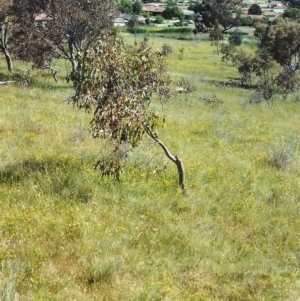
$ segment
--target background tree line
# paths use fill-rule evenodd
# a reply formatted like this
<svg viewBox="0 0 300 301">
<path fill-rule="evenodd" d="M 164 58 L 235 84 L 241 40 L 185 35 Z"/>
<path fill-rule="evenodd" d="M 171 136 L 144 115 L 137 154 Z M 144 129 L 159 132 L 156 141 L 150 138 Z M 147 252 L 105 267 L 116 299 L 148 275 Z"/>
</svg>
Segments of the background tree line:
<svg viewBox="0 0 300 301">
<path fill-rule="evenodd" d="M 258 102 L 264 100 L 271 101 L 276 93 L 292 93 L 300 89 L 299 80 L 300 58 L 300 24 L 299 19 L 290 16 L 289 9 L 282 17 L 278 17 L 274 22 L 256 22 L 254 34 L 258 41 L 258 48 L 254 54 L 250 54 L 242 50 L 237 48 L 235 43 L 225 44 L 223 43 L 220 50 L 223 55 L 222 60 L 231 62 L 237 69 L 240 75 L 240 83 L 245 86 L 257 88 L 253 96 L 253 101 Z"/>
<path fill-rule="evenodd" d="M 0 21 L 1 37 L 0 48 L 6 59 L 8 68 L 11 72 L 13 69 L 12 57 L 28 62 L 32 62 L 38 66 L 45 65 L 45 61 L 50 63 L 54 58 L 64 59 L 70 62 L 72 67 L 72 71 L 76 70 L 77 64 L 76 56 L 84 49 L 93 43 L 101 34 L 106 29 L 112 27 L 114 18 L 118 15 L 114 1 L 102 0 L 27 0 L 23 1 L 19 0 L 15 0 L 11 1 L 1 0 Z"/>
</svg>

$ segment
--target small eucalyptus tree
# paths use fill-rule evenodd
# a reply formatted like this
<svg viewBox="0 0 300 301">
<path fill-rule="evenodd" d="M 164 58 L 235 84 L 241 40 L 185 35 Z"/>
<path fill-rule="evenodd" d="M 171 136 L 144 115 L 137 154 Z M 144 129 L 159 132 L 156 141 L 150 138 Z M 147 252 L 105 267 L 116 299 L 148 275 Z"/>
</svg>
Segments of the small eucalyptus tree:
<svg viewBox="0 0 300 301">
<path fill-rule="evenodd" d="M 288 18 L 282 18 L 278 17 L 276 21 L 270 24 L 261 24 L 259 23 L 256 25 L 255 36 L 259 39 L 261 48 L 264 48 L 272 56 L 275 61 L 283 67 L 286 71 L 294 72 L 300 69 L 300 24 L 296 21 L 292 20 Z"/>
<path fill-rule="evenodd" d="M 155 128 L 159 121 L 159 117 L 150 107 L 152 95 L 158 92 L 159 98 L 171 95 L 169 88 L 171 82 L 170 77 L 166 70 L 165 62 L 160 52 L 152 52 L 150 47 L 144 41 L 138 49 L 131 50 L 126 47 L 121 38 L 114 34 L 108 33 L 101 36 L 93 46 L 80 54 L 78 58 L 78 69 L 71 75 L 75 90 L 75 95 L 69 100 L 80 108 L 85 109 L 94 113 L 91 123 L 92 137 L 108 140 L 112 147 L 112 155 L 100 160 L 95 164 L 102 176 L 110 176 L 118 180 L 123 166 L 124 156 L 128 151 L 137 147 L 145 134 L 161 147 L 166 155 L 177 167 L 179 178 L 179 186 L 185 192 L 185 174 L 182 161 L 176 155 L 172 155 L 164 143 L 160 140 L 155 132 Z"/>
<path fill-rule="evenodd" d="M 276 62 L 283 68 L 276 77 L 275 82 L 280 90 L 285 93 L 291 93 L 299 90 L 299 86 L 300 54 L 300 23 L 290 18 L 277 18 L 275 22 L 268 24 L 257 24 L 255 34 L 259 38 L 260 42 L 262 58 L 260 62 L 261 65 L 269 68 L 268 62 Z"/>
<path fill-rule="evenodd" d="M 217 54 L 219 54 L 220 41 L 224 40 L 224 36 L 222 30 L 220 28 L 219 24 L 216 22 L 213 27 L 213 28 L 210 32 L 209 37 L 212 45 L 216 46 Z"/>
</svg>

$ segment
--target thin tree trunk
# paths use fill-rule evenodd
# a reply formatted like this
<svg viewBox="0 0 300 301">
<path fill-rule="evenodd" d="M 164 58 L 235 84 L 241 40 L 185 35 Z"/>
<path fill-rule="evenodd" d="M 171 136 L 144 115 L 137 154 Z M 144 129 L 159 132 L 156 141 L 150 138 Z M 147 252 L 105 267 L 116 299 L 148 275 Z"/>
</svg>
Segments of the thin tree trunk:
<svg viewBox="0 0 300 301">
<path fill-rule="evenodd" d="M 182 162 L 177 156 L 177 154 L 175 157 L 176 161 L 174 162 L 176 165 L 178 170 L 179 178 L 178 183 L 184 193 L 186 192 L 185 179 L 185 174 L 184 167 Z"/>
<path fill-rule="evenodd" d="M 68 42 L 68 46 L 70 55 L 69 61 L 70 60 L 72 67 L 72 72 L 75 72 L 77 68 L 77 63 L 75 55 L 74 38 L 69 38 Z"/>
<path fill-rule="evenodd" d="M 176 164 L 178 172 L 178 183 L 180 187 L 182 190 L 183 194 L 186 194 L 187 191 L 185 183 L 185 173 L 183 164 L 181 160 L 182 159 L 179 159 L 177 155 L 173 156 L 163 142 L 158 139 L 148 127 L 144 124 L 143 124 L 146 132 L 154 141 L 160 145 L 160 146 L 164 151 L 166 155 L 172 162 Z"/>
<path fill-rule="evenodd" d="M 77 68 L 77 62 L 75 58 L 73 57 L 72 57 L 68 60 L 70 60 L 72 68 L 72 72 L 75 72 Z"/>
<path fill-rule="evenodd" d="M 14 67 L 13 64 L 11 57 L 7 49 L 8 48 L 4 48 L 3 52 L 6 60 L 8 70 L 11 72 L 12 72 Z"/>
<path fill-rule="evenodd" d="M 3 53 L 5 57 L 7 65 L 8 70 L 11 72 L 13 71 L 13 63 L 11 57 L 7 48 L 7 41 L 8 31 L 7 24 L 3 24 L 1 28 L 1 39 L 0 46 L 1 50 Z"/>
</svg>

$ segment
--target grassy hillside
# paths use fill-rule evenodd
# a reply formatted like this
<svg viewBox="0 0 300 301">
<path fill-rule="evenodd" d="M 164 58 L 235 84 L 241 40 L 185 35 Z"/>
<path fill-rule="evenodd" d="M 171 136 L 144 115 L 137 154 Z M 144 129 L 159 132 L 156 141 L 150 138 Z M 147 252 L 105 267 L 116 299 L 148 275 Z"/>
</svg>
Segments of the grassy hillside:
<svg viewBox="0 0 300 301">
<path fill-rule="evenodd" d="M 176 168 L 165 157 L 161 150 L 147 140 L 130 156 L 128 166 L 122 174 L 120 183 L 101 178 L 92 166 L 99 154 L 107 147 L 89 136 L 89 121 L 91 116 L 67 104 L 67 98 L 73 92 L 63 79 L 66 68 L 64 63 L 59 65 L 61 80 L 57 85 L 46 71 L 30 74 L 31 83 L 27 88 L 16 85 L 0 85 L 0 209 L 0 299 L 7 300 L 96 300 L 296 300 L 300 295 L 299 253 L 300 207 L 300 185 L 299 102 L 296 96 L 290 95 L 285 99 L 277 97 L 271 110 L 266 104 L 250 105 L 246 101 L 251 93 L 249 89 L 225 87 L 222 83 L 239 77 L 236 71 L 230 64 L 222 63 L 213 46 L 205 41 L 181 41 L 151 37 L 148 42 L 156 49 L 167 43 L 173 47 L 173 53 L 167 58 L 171 74 L 176 81 L 183 76 L 195 82 L 197 91 L 187 104 L 183 98 L 165 106 L 162 113 L 160 104 L 154 101 L 153 105 L 161 115 L 166 115 L 166 126 L 159 130 L 159 136 L 173 152 L 182 158 L 186 171 L 188 195 L 183 197 L 177 186 Z M 212 97 L 215 93 L 224 103 L 216 107 L 205 105 L 199 101 L 199 97 Z M 9 78 L 1 59 L 1 77 Z M 133 37 L 125 35 L 126 41 L 133 46 Z M 17 66 L 21 71 L 26 68 L 19 62 Z M 183 51 L 183 58 L 179 61 L 179 56 Z"/>
</svg>

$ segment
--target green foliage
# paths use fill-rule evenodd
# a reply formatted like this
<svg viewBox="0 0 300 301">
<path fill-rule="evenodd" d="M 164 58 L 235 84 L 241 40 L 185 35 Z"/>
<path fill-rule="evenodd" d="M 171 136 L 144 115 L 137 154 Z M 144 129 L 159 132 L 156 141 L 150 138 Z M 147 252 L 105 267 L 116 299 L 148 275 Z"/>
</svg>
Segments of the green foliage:
<svg viewBox="0 0 300 301">
<path fill-rule="evenodd" d="M 163 33 L 191 33 L 192 31 L 193 30 L 189 27 L 165 27 L 163 28 L 158 32 Z"/>
<path fill-rule="evenodd" d="M 249 103 L 255 103 L 257 104 L 266 101 L 270 109 L 273 105 L 274 94 L 275 96 L 276 90 L 274 80 L 271 79 L 268 73 L 264 73 L 260 78 L 258 82 L 257 83 L 257 87 L 255 91 L 250 97 Z"/>
<path fill-rule="evenodd" d="M 166 56 L 172 53 L 173 52 L 173 48 L 168 44 L 164 43 L 166 44 L 163 44 L 161 54 L 162 52 L 162 55 Z"/>
<path fill-rule="evenodd" d="M 252 4 L 249 9 L 248 12 L 249 15 L 261 15 L 262 13 L 261 6 L 260 8 L 259 4 L 255 4 L 257 3 L 253 4 Z"/>
<path fill-rule="evenodd" d="M 128 32 L 135 34 L 144 34 L 148 33 L 147 29 L 143 27 L 128 27 Z"/>
<path fill-rule="evenodd" d="M 270 27 L 271 28 L 267 27 L 265 36 L 263 38 L 267 44 L 274 59 L 287 70 L 292 71 L 298 70 L 300 67 L 300 24 L 297 22 L 284 19 L 285 20 L 280 20 Z"/>
<path fill-rule="evenodd" d="M 148 109 L 153 94 L 160 91 L 161 86 L 168 88 L 170 80 L 165 68 L 164 62 L 159 53 L 153 53 L 148 45 L 144 41 L 138 50 L 132 52 L 126 48 L 121 38 L 111 34 L 105 34 L 98 40 L 98 44 L 85 51 L 80 59 L 79 72 L 72 73 L 72 80 L 74 84 L 75 94 L 70 100 L 80 108 L 94 112 L 94 116 L 90 123 L 93 138 L 105 139 L 112 144 L 113 151 L 111 156 L 99 160 L 96 164 L 96 168 L 99 168 L 102 176 L 111 176 L 119 181 L 123 160 L 128 154 L 131 148 L 137 148 L 145 133 L 152 133 L 157 124 L 158 118 L 154 111 Z"/>
<path fill-rule="evenodd" d="M 223 32 L 233 27 L 237 26 L 239 18 L 233 17 L 232 12 L 230 7 L 231 1 L 223 1 L 225 0 L 218 1 L 213 0 L 209 1 L 203 1 L 202 3 L 198 3 L 196 7 L 194 8 L 194 12 L 200 16 L 196 20 L 195 25 L 197 32 L 203 32 L 207 28 L 213 28 L 216 23 L 220 24 L 223 28 Z"/>
<path fill-rule="evenodd" d="M 210 41 L 211 41 L 213 45 L 215 45 L 217 49 L 217 53 L 219 53 L 219 45 L 220 41 L 224 39 L 223 33 L 218 24 L 217 22 L 214 26 L 214 28 L 210 31 L 209 35 Z"/>
<path fill-rule="evenodd" d="M 283 4 L 287 5 L 289 8 L 295 8 L 299 9 L 300 7 L 300 1 L 298 0 L 282 0 Z"/>
<path fill-rule="evenodd" d="M 298 20 L 299 22 L 300 18 L 300 12 L 299 8 L 288 8 L 288 9 L 284 11 L 282 16 L 284 17 L 282 18 L 289 18 L 293 20 Z"/>
<path fill-rule="evenodd" d="M 170 4 L 168 5 L 167 5 L 163 14 L 166 19 L 169 19 L 176 18 L 180 20 L 184 19 L 184 15 L 182 10 L 175 4 Z"/>
<path fill-rule="evenodd" d="M 264 49 L 264 56 L 271 58 L 283 67 L 283 70 L 278 72 L 274 80 L 277 84 L 278 88 L 285 93 L 292 93 L 299 90 L 298 79 L 298 71 L 300 68 L 300 36 L 299 32 L 300 28 L 300 23 L 289 18 L 283 18 L 278 20 L 272 24 L 257 24 L 255 35 L 260 39 L 261 48 Z"/>
<path fill-rule="evenodd" d="M 297 72 L 288 70 L 284 70 L 278 74 L 275 80 L 275 82 L 280 89 L 286 93 L 294 93 L 294 92 L 299 90 L 300 89 L 299 80 L 299 75 Z"/>
<path fill-rule="evenodd" d="M 241 18 L 239 21 L 240 26 L 250 26 L 254 25 L 255 20 L 251 18 Z"/>
<path fill-rule="evenodd" d="M 236 8 L 232 10 L 232 14 L 233 13 L 240 15 L 241 15 L 243 11 L 242 10 L 241 8 Z"/>
<path fill-rule="evenodd" d="M 236 46 L 240 46 L 242 44 L 243 36 L 241 32 L 237 29 L 232 33 L 230 34 L 229 39 L 228 38 L 230 44 L 232 44 Z"/>
<path fill-rule="evenodd" d="M 128 31 L 132 33 L 138 33 L 143 34 L 147 33 L 152 34 L 163 34 L 180 33 L 185 34 L 192 33 L 192 27 L 186 27 L 188 26 L 180 27 L 168 27 L 164 26 L 160 27 L 152 26 L 137 26 L 133 28 L 128 28 Z"/>
<path fill-rule="evenodd" d="M 131 0 L 121 0 L 117 2 L 117 6 L 118 8 L 122 13 L 129 14 L 133 13 L 133 4 Z"/>
<path fill-rule="evenodd" d="M 158 24 L 162 24 L 164 22 L 164 18 L 160 15 L 157 15 L 154 22 Z"/>
<path fill-rule="evenodd" d="M 196 90 L 196 87 L 194 83 L 190 80 L 186 78 L 182 77 L 181 77 L 179 81 L 178 80 L 177 85 L 179 88 L 177 89 L 177 93 L 182 94 L 185 96 L 185 101 L 186 103 L 190 100 L 189 99 L 193 94 Z"/>
<path fill-rule="evenodd" d="M 235 45 L 231 44 L 228 44 L 222 43 L 220 48 L 222 49 L 220 51 L 223 55 L 221 60 L 224 62 L 231 61 L 234 66 L 235 64 L 235 58 L 236 50 Z"/>
<path fill-rule="evenodd" d="M 113 20 L 117 15 L 116 6 L 114 2 L 106 0 L 95 0 L 91 1 L 87 0 L 75 0 L 71 2 L 68 0 L 38 1 L 27 0 L 23 1 L 12 1 L 10 8 L 11 14 L 10 18 L 14 21 L 13 31 L 10 34 L 10 39 L 14 47 L 10 47 L 14 55 L 21 60 L 28 62 L 32 62 L 36 67 L 46 67 L 53 71 L 49 63 L 55 58 L 64 59 L 70 63 L 73 71 L 77 68 L 76 56 L 85 48 L 92 44 L 104 30 L 111 28 L 113 24 Z M 44 22 L 35 22 L 35 17 L 43 12 Z"/>
<path fill-rule="evenodd" d="M 267 51 L 262 50 L 258 50 L 254 57 L 242 50 L 237 51 L 235 45 L 231 44 L 230 45 L 222 44 L 221 47 L 221 53 L 223 54 L 222 61 L 231 61 L 232 65 L 236 67 L 241 77 L 241 85 L 252 86 L 253 82 L 253 77 L 257 76 L 258 77 L 265 75 L 274 67 L 273 61 L 271 57 Z"/>
<path fill-rule="evenodd" d="M 220 41 L 224 40 L 224 36 L 222 31 L 219 27 L 217 23 L 213 28 L 214 29 L 209 32 L 209 39 L 212 41 Z"/>
<path fill-rule="evenodd" d="M 140 1 L 138 0 L 136 0 L 136 1 L 132 3 L 132 10 L 133 14 L 138 15 L 140 15 L 142 11 L 142 5 Z"/>
</svg>

